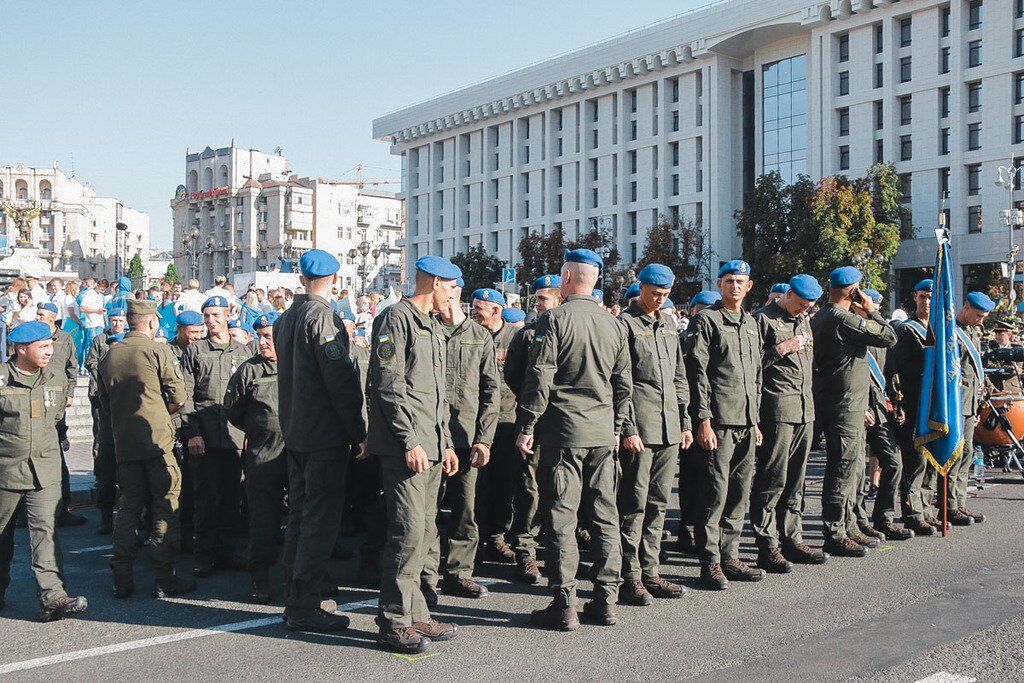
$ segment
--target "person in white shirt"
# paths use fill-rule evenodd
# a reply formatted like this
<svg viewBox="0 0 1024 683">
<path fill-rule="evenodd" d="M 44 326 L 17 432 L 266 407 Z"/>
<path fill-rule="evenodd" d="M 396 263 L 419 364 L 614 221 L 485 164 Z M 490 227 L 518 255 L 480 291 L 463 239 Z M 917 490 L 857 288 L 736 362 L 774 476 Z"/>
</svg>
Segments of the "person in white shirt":
<svg viewBox="0 0 1024 683">
<path fill-rule="evenodd" d="M 176 303 L 175 308 L 176 314 L 189 310 L 201 313 L 202 305 L 208 298 L 205 294 L 199 291 L 199 282 L 195 279 L 191 279 L 188 284 L 188 288 L 182 292 Z"/>
<path fill-rule="evenodd" d="M 207 299 L 214 296 L 219 296 L 230 299 L 233 296 L 226 286 L 227 278 L 222 275 L 217 275 L 214 280 L 214 286 L 209 289 L 205 292 L 205 296 Z"/>
<path fill-rule="evenodd" d="M 26 281 L 30 294 L 31 301 L 34 307 L 43 303 L 50 303 L 50 299 L 46 291 L 38 279 L 32 276 L 27 276 Z"/>
<path fill-rule="evenodd" d="M 63 322 L 66 317 L 66 302 L 67 296 L 63 279 L 56 277 L 49 281 L 46 288 L 49 296 L 49 300 L 57 306 L 58 310 L 57 326 L 63 329 Z"/>
</svg>

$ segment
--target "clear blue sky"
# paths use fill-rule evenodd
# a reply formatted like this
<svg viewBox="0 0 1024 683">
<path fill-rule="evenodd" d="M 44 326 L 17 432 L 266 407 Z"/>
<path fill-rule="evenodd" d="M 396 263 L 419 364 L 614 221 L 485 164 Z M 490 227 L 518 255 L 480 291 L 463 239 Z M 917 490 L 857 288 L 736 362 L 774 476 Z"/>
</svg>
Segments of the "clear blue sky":
<svg viewBox="0 0 1024 683">
<path fill-rule="evenodd" d="M 227 146 L 233 137 L 237 145 L 269 151 L 280 145 L 295 172 L 338 178 L 359 163 L 372 167 L 365 176 L 396 177 L 400 165 L 385 143 L 371 140 L 371 121 L 378 116 L 429 97 L 705 4 L 707 0 L 544 0 L 432 2 L 421 0 L 305 2 L 294 0 L 271 2 L 107 2 L 80 0 L 75 2 L 28 5 L 2 13 L 0 41 L 8 58 L 0 114 L 0 165 L 48 166 L 55 160 L 69 173 L 73 154 L 75 175 L 104 195 L 116 195 L 126 204 L 149 213 L 154 247 L 170 247 L 171 215 L 168 202 L 183 179 L 185 149 Z"/>
</svg>

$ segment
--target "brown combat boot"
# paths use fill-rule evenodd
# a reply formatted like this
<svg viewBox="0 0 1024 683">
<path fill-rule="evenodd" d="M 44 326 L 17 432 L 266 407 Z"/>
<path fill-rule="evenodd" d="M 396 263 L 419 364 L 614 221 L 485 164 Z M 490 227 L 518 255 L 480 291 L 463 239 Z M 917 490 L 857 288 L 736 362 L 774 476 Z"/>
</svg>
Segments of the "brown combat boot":
<svg viewBox="0 0 1024 683">
<path fill-rule="evenodd" d="M 721 563 L 701 559 L 701 563 L 700 578 L 701 584 L 706 588 L 713 590 L 726 590 L 728 587 L 728 580 L 722 570 Z"/>
<path fill-rule="evenodd" d="M 540 627 L 563 631 L 575 631 L 580 625 L 575 606 L 561 606 L 553 603 L 542 609 L 532 611 L 531 616 L 532 623 Z"/>
<path fill-rule="evenodd" d="M 520 581 L 529 585 L 535 585 L 540 581 L 541 575 L 535 559 L 527 555 L 520 555 L 517 559 L 517 563 L 515 577 Z"/>
<path fill-rule="evenodd" d="M 488 593 L 487 588 L 479 583 L 469 578 L 454 576 L 445 576 L 442 580 L 440 586 L 443 592 L 447 595 L 458 597 L 478 599 L 485 597 Z"/>
<path fill-rule="evenodd" d="M 785 558 L 778 547 L 762 548 L 758 553 L 757 566 L 767 572 L 778 574 L 790 573 L 793 568 L 793 564 Z"/>
<path fill-rule="evenodd" d="M 828 553 L 803 543 L 787 543 L 782 546 L 781 552 L 784 558 L 795 564 L 809 564 L 818 565 L 826 563 L 829 558 Z"/>
<path fill-rule="evenodd" d="M 686 588 L 670 582 L 659 576 L 652 577 L 645 577 L 642 579 L 643 585 L 654 598 L 663 599 L 676 599 L 681 598 Z"/>
<path fill-rule="evenodd" d="M 828 539 L 824 542 L 823 549 L 827 552 L 832 555 L 843 557 L 864 557 L 867 553 L 866 547 L 849 538 L 844 537 L 838 540 Z"/>
<path fill-rule="evenodd" d="M 582 611 L 583 615 L 588 619 L 600 625 L 609 626 L 614 625 L 618 622 L 617 611 L 614 605 L 603 601 L 592 600 L 586 603 Z"/>
<path fill-rule="evenodd" d="M 653 596 L 646 589 L 641 580 L 625 580 L 620 588 L 619 599 L 626 604 L 633 606 L 647 606 L 653 603 Z"/>
<path fill-rule="evenodd" d="M 726 559 L 722 561 L 722 569 L 723 573 L 729 580 L 749 582 L 757 582 L 762 580 L 766 574 L 764 570 L 757 568 L 750 567 L 743 562 L 737 559 Z"/>
<path fill-rule="evenodd" d="M 453 639 L 457 634 L 458 629 L 456 625 L 437 621 L 431 618 L 427 620 L 415 622 L 412 624 L 411 628 L 433 642 L 440 642 Z"/>
</svg>

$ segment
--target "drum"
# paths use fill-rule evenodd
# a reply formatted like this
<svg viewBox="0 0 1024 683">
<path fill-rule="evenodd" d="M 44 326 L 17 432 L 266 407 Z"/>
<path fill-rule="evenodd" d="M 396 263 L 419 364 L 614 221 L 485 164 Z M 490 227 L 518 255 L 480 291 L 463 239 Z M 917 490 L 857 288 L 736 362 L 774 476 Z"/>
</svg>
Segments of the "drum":
<svg viewBox="0 0 1024 683">
<path fill-rule="evenodd" d="M 1024 439 L 1024 396 L 993 396 L 990 403 L 985 405 L 978 419 L 974 433 L 974 443 L 986 446 L 1007 446 L 1012 444 L 1010 438 L 1003 427 L 996 421 L 996 417 L 992 413 L 993 407 L 1005 416 L 1011 427 L 1014 435 L 1019 440 Z"/>
</svg>

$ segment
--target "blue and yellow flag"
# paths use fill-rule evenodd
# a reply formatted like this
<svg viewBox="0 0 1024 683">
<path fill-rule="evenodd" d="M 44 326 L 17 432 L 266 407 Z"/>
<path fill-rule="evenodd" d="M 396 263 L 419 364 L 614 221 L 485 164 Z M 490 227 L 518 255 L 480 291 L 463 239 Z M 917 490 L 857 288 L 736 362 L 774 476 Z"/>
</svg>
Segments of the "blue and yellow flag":
<svg viewBox="0 0 1024 683">
<path fill-rule="evenodd" d="M 964 446 L 961 389 L 960 343 L 956 330 L 952 268 L 948 237 L 941 236 L 936 261 L 928 338 L 924 352 L 924 366 L 917 424 L 915 431 L 915 444 L 919 451 L 928 458 L 943 476 L 962 453 Z"/>
</svg>

